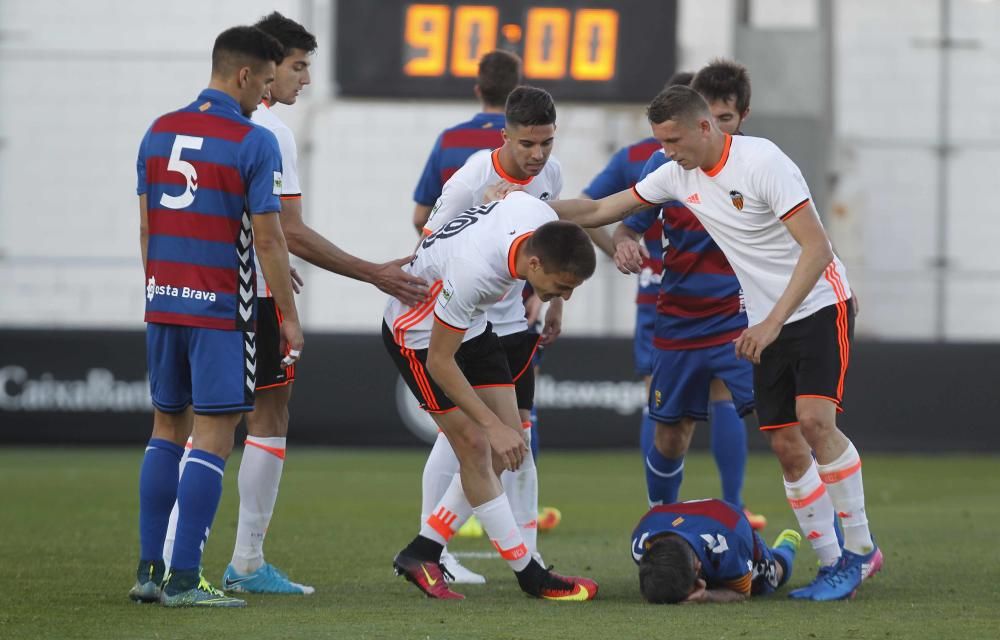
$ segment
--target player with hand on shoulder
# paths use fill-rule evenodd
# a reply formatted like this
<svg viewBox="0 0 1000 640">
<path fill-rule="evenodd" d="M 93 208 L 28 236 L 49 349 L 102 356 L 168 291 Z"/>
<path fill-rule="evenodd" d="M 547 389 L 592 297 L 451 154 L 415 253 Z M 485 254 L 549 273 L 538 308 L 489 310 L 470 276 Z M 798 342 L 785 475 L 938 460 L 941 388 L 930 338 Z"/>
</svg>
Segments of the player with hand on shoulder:
<svg viewBox="0 0 1000 640">
<path fill-rule="evenodd" d="M 561 217 L 589 226 L 601 226 L 621 219 L 630 212 L 671 200 L 682 200 L 721 248 L 743 287 L 749 326 L 734 339 L 735 354 L 754 363 L 754 394 L 760 423 L 781 466 L 787 499 L 822 565 L 816 579 L 806 587 L 792 591 L 789 597 L 821 601 L 846 599 L 883 566 L 883 554 L 872 538 L 866 511 L 860 453 L 837 425 L 837 412 L 843 410 L 843 398 L 854 324 L 853 300 L 844 265 L 834 253 L 799 168 L 774 144 L 766 139 L 726 134 L 719 130 L 703 97 L 687 87 L 670 87 L 655 98 L 647 110 L 652 129 L 673 162 L 665 164 L 633 187 L 598 201 L 568 200 L 552 203 Z M 844 532 L 843 548 L 838 544 L 833 514 L 840 516 Z M 638 268 L 637 261 L 625 267 Z"/>
</svg>

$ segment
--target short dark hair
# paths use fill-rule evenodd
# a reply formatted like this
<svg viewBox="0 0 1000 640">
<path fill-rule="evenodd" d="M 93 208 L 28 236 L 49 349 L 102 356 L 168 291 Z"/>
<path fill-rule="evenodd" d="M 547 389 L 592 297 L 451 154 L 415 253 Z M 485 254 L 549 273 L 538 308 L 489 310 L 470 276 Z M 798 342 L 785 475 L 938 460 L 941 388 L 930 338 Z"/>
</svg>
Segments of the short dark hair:
<svg viewBox="0 0 1000 640">
<path fill-rule="evenodd" d="M 751 85 L 748 71 L 745 66 L 735 61 L 722 58 L 717 58 L 698 71 L 691 83 L 691 88 L 698 92 L 708 101 L 726 101 L 733 99 L 737 110 L 741 115 L 749 108 L 751 97 Z"/>
<path fill-rule="evenodd" d="M 501 107 L 505 105 L 508 97 L 513 90 L 521 81 L 521 61 L 518 56 L 510 52 L 502 50 L 496 50 L 483 55 L 479 61 L 477 85 L 483 102 L 489 107 Z"/>
<path fill-rule="evenodd" d="M 566 221 L 552 221 L 538 227 L 526 242 L 525 248 L 528 253 L 537 257 L 546 273 L 568 273 L 585 280 L 592 276 L 596 268 L 596 258 L 592 242 L 584 230 L 577 224 Z"/>
<path fill-rule="evenodd" d="M 257 68 L 260 64 L 272 61 L 279 65 L 285 56 L 285 49 L 278 40 L 261 30 L 250 26 L 238 26 L 225 30 L 216 38 L 212 53 L 212 75 L 225 75 L 245 66 Z"/>
<path fill-rule="evenodd" d="M 505 107 L 505 118 L 508 125 L 525 126 L 547 125 L 556 123 L 556 109 L 551 95 L 544 89 L 523 85 L 515 88 L 508 96 Z"/>
<path fill-rule="evenodd" d="M 690 86 L 695 74 L 689 71 L 678 71 L 672 75 L 664 86 L 665 89 L 676 85 L 685 86 Z"/>
<path fill-rule="evenodd" d="M 666 535 L 653 541 L 642 556 L 639 565 L 639 574 L 640 590 L 644 599 L 653 604 L 674 604 L 682 601 L 692 592 L 698 578 L 693 566 L 694 551 L 687 541 L 676 535 Z"/>
<path fill-rule="evenodd" d="M 272 36 L 280 42 L 286 51 L 286 55 L 293 49 L 299 49 L 311 54 L 317 49 L 318 45 L 316 38 L 299 23 L 284 16 L 280 12 L 275 11 L 270 14 L 261 18 L 253 26 Z"/>
<path fill-rule="evenodd" d="M 660 124 L 668 120 L 685 120 L 699 116 L 710 117 L 709 109 L 705 99 L 698 93 L 689 87 L 678 85 L 667 88 L 660 92 L 649 105 L 646 111 L 649 121 L 653 124 Z"/>
</svg>

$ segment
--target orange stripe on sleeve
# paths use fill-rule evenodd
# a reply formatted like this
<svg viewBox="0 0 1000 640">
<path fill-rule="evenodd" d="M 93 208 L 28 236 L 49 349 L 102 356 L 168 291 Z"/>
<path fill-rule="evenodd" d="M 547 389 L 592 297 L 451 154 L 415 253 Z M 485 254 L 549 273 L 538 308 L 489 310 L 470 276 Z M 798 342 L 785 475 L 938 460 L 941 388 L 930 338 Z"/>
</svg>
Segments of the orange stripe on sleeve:
<svg viewBox="0 0 1000 640">
<path fill-rule="evenodd" d="M 463 328 L 457 327 L 448 323 L 440 318 L 435 312 L 434 317 L 435 322 L 441 325 L 447 329 L 454 332 L 458 333 L 463 334 L 467 331 L 467 328 Z"/>
<path fill-rule="evenodd" d="M 780 216 L 780 220 L 784 222 L 803 209 L 808 204 L 810 200 L 808 198 L 801 202 L 796 205 L 782 216 Z"/>
<path fill-rule="evenodd" d="M 648 205 L 652 206 L 656 206 L 657 203 L 654 203 L 647 200 L 640 195 L 635 186 L 633 186 L 631 190 L 633 195 L 640 201 Z"/>
</svg>

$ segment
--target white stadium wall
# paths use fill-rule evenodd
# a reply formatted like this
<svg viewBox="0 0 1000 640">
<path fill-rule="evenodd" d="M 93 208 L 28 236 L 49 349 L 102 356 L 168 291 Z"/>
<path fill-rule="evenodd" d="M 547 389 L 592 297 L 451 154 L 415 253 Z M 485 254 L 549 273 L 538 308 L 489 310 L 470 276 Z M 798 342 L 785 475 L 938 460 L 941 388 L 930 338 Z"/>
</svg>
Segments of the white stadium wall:
<svg viewBox="0 0 1000 640">
<path fill-rule="evenodd" d="M 438 130 L 466 118 L 477 109 L 473 101 L 440 103 L 333 99 L 331 81 L 333 3 L 328 0 L 220 0 L 209 3 L 181 0 L 166 5 L 112 0 L 67 3 L 50 0 L 3 0 L 0 4 L 0 91 L 8 98 L 0 114 L 0 326 L 140 328 L 144 283 L 139 271 L 134 162 L 138 142 L 153 116 L 187 103 L 207 83 L 211 43 L 218 32 L 276 9 L 309 25 L 321 41 L 314 63 L 314 83 L 294 108 L 276 108 L 297 133 L 307 222 L 346 250 L 369 259 L 384 260 L 409 254 L 417 240 L 410 224 L 412 190 Z M 875 338 L 935 338 L 933 303 L 937 178 L 932 147 L 937 127 L 937 52 L 917 45 L 937 35 L 936 3 L 921 3 L 919 12 L 903 1 L 840 0 L 835 4 L 835 166 L 842 173 L 828 217 L 837 248 L 844 256 L 863 305 L 858 329 Z M 1000 3 L 955 2 L 953 34 L 977 40 L 977 47 L 954 53 L 952 137 L 959 145 L 948 169 L 950 198 L 947 339 L 998 339 L 1000 333 L 1000 255 L 991 249 L 1000 243 L 1000 217 L 992 183 L 1000 126 L 994 116 L 1000 101 L 998 43 L 988 35 L 1000 32 Z M 647 135 L 641 106 L 560 104 L 556 153 L 563 165 L 567 196 L 575 196 L 617 147 Z M 308 285 L 299 299 L 307 330 L 377 332 L 384 296 L 371 287 L 299 265 Z M 577 292 L 567 309 L 565 331 L 574 335 L 631 333 L 635 284 L 603 260 L 596 277 Z M 731 54 L 735 1 L 680 0 L 679 67 L 693 69 L 717 55 Z M 778 13 L 801 0 L 772 0 L 759 5 Z"/>
</svg>

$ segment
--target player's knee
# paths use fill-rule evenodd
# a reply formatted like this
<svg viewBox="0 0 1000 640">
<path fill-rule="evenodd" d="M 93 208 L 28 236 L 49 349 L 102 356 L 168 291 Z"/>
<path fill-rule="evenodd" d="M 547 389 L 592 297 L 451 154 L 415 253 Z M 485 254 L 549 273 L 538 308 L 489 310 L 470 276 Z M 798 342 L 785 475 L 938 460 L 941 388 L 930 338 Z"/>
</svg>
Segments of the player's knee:
<svg viewBox="0 0 1000 640">
<path fill-rule="evenodd" d="M 492 452 L 487 437 L 473 425 L 471 428 L 458 429 L 449 434 L 449 439 L 456 454 L 461 462 L 466 463 L 490 460 Z"/>
<path fill-rule="evenodd" d="M 797 417 L 803 434 L 808 442 L 814 442 L 817 437 L 819 437 L 835 428 L 835 420 L 832 420 L 827 412 L 810 407 L 801 407 L 797 412 Z"/>
<path fill-rule="evenodd" d="M 791 428 L 784 428 L 767 432 L 767 439 L 773 452 L 785 471 L 793 471 L 801 466 L 803 471 L 811 464 L 811 451 L 808 444 L 804 440 L 800 433 Z"/>
<path fill-rule="evenodd" d="M 654 442 L 657 449 L 660 453 L 669 458 L 681 457 L 686 453 L 694 426 L 694 421 L 684 417 L 680 422 L 671 424 L 657 423 L 654 435 Z"/>
</svg>

